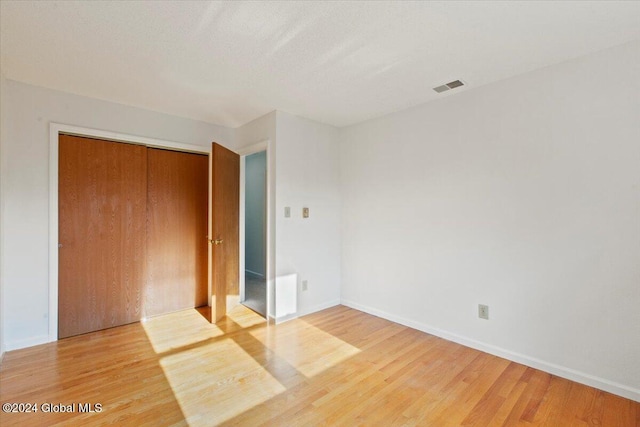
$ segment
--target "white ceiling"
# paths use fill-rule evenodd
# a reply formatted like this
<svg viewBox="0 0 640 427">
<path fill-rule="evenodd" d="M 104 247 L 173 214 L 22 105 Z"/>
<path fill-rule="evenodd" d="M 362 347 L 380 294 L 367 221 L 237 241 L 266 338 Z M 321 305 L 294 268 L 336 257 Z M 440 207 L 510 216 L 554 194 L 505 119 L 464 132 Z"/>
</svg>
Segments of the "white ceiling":
<svg viewBox="0 0 640 427">
<path fill-rule="evenodd" d="M 116 2 L 0 1 L 1 71 L 5 78 L 231 127 L 236 127 L 275 109 L 342 127 L 628 41 L 640 38 L 640 2 L 249 2 L 170 1 Z M 456 79 L 464 80 L 469 87 L 437 95 L 431 88 Z"/>
</svg>

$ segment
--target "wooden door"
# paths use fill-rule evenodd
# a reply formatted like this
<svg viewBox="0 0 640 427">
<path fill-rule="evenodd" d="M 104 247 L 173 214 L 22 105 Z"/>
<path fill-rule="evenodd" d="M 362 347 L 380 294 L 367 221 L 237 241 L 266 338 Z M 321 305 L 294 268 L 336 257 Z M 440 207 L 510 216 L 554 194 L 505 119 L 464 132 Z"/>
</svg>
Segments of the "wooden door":
<svg viewBox="0 0 640 427">
<path fill-rule="evenodd" d="M 147 280 L 144 293 L 145 299 L 144 309 L 146 317 L 195 307 L 206 306 L 208 302 L 208 259 L 207 250 L 209 157 L 204 155 L 149 148 L 147 152 L 148 170 L 147 235 Z"/>
<path fill-rule="evenodd" d="M 58 335 L 62 338 L 134 322 L 141 319 L 142 285 L 145 279 L 144 271 L 146 244 L 145 232 L 147 177 L 146 148 L 142 146 L 61 135 L 59 139 L 59 302 Z"/>
<path fill-rule="evenodd" d="M 212 147 L 212 196 L 213 200 L 211 241 L 212 247 L 212 287 L 211 322 L 216 322 L 227 314 L 227 300 L 237 303 L 239 299 L 239 176 L 240 170 L 239 155 L 213 142 Z"/>
</svg>

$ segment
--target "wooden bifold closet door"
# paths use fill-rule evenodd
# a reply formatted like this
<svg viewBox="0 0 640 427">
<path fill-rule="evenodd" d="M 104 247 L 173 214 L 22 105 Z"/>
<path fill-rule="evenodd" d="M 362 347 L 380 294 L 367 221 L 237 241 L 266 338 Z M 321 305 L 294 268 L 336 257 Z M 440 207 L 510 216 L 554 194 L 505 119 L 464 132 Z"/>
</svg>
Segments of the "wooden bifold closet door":
<svg viewBox="0 0 640 427">
<path fill-rule="evenodd" d="M 62 135 L 59 139 L 59 227 L 58 336 L 62 338 L 134 322 L 144 317 L 207 304 L 207 250 L 208 156 L 148 148 L 144 146 Z"/>
<path fill-rule="evenodd" d="M 146 147 L 61 135 L 59 141 L 59 299 L 58 324 L 59 338 L 71 336 L 133 322 L 142 318 L 142 294 L 145 277 L 147 165 Z"/>
<path fill-rule="evenodd" d="M 147 270 L 147 283 L 145 299 L 146 316 L 151 316 L 189 308 L 208 305 L 208 245 L 207 241 L 208 219 L 208 183 L 209 165 L 208 156 L 203 155 L 157 149 L 148 149 Z"/>
</svg>

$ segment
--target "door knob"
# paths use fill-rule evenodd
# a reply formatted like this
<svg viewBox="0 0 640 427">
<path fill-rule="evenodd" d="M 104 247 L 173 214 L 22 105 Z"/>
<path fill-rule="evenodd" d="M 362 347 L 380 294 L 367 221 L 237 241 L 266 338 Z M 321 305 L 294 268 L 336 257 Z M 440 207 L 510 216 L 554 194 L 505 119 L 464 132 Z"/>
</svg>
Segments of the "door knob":
<svg viewBox="0 0 640 427">
<path fill-rule="evenodd" d="M 222 244 L 223 243 L 223 239 L 214 239 L 216 240 L 208 238 L 206 239 L 208 239 L 210 243 L 212 243 L 216 245 Z"/>
</svg>

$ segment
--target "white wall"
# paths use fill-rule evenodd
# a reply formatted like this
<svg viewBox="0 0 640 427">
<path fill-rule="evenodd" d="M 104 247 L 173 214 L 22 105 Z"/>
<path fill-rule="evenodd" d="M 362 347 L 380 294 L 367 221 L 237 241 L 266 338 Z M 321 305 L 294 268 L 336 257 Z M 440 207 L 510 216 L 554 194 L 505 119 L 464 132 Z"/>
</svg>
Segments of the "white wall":
<svg viewBox="0 0 640 427">
<path fill-rule="evenodd" d="M 4 292 L 4 280 L 3 276 L 4 268 L 3 266 L 4 262 L 3 256 L 4 252 L 4 243 L 3 223 L 1 219 L 4 217 L 4 199 L 2 189 L 4 162 L 3 148 L 5 139 L 5 117 L 4 113 L 6 108 L 5 91 L 5 80 L 4 76 L 0 75 L 0 362 L 2 359 L 5 351 L 4 336 L 4 307 L 5 303 Z"/>
<path fill-rule="evenodd" d="M 273 111 L 235 129 L 234 130 L 234 139 L 239 150 L 267 140 L 272 142 L 275 141 L 276 135 L 276 112 Z M 272 156 L 275 161 L 275 154 Z"/>
<path fill-rule="evenodd" d="M 466 92 L 346 129 L 341 133 L 342 211 L 342 302 L 512 359 L 640 400 L 640 143 L 640 43 L 636 42 Z M 490 321 L 477 319 L 478 303 L 490 306 Z"/>
<path fill-rule="evenodd" d="M 245 169 L 245 269 L 262 277 L 266 278 L 266 159 L 266 151 L 262 151 L 246 156 Z"/>
<path fill-rule="evenodd" d="M 276 123 L 276 276 L 298 273 L 298 316 L 337 304 L 340 299 L 340 253 L 341 249 L 340 220 L 341 210 L 338 133 L 336 128 L 278 111 Z M 310 218 L 302 219 L 302 207 L 310 208 Z M 284 218 L 284 206 L 291 206 L 291 218 Z M 308 280 L 308 290 L 303 292 L 300 286 L 302 280 Z"/>
<path fill-rule="evenodd" d="M 233 130 L 214 125 L 27 85 L 7 80 L 2 93 L 3 110 L 2 115 L 6 127 L 2 140 L 2 166 L 1 177 L 3 209 L 1 221 L 3 234 L 2 249 L 4 266 L 2 270 L 5 348 L 8 350 L 46 342 L 48 338 L 48 260 L 49 140 L 49 123 L 53 122 L 178 142 L 208 146 L 214 140 L 233 149 Z"/>
</svg>

